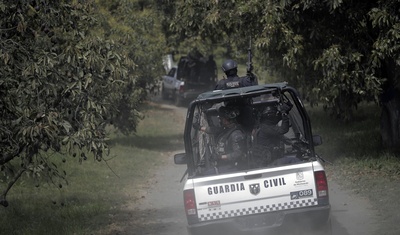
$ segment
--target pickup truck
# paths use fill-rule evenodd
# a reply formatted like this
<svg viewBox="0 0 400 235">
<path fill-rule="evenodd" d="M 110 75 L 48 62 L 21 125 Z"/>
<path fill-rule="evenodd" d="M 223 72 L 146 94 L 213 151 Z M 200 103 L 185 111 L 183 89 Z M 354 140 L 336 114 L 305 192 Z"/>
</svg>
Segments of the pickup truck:
<svg viewBox="0 0 400 235">
<path fill-rule="evenodd" d="M 198 95 L 215 87 L 217 77 L 215 69 L 207 63 L 206 59 L 199 60 L 195 60 L 191 59 L 186 56 L 182 56 L 179 61 L 177 65 L 172 67 L 166 75 L 162 76 L 162 80 L 161 93 L 163 99 L 166 100 L 170 98 L 172 99 L 176 106 L 181 106 L 186 104 L 195 99 Z"/>
<path fill-rule="evenodd" d="M 281 234 L 315 234 L 331 234 L 330 217 L 330 206 L 327 180 L 323 165 L 324 160 L 315 153 L 314 146 L 322 144 L 322 138 L 318 135 L 313 135 L 309 117 L 297 91 L 286 83 L 276 83 L 223 90 L 209 91 L 201 94 L 190 103 L 187 112 L 184 134 L 185 153 L 175 153 L 174 160 L 175 164 L 187 164 L 187 175 L 183 190 L 184 207 L 188 223 L 187 228 L 189 234 L 246 234 L 274 232 Z M 215 135 L 207 132 L 203 132 L 194 127 L 197 122 L 210 129 L 221 128 L 218 116 L 217 107 L 233 103 L 240 107 L 242 118 L 238 118 L 246 136 L 246 151 L 244 164 L 238 170 L 227 172 L 220 172 L 215 162 Z M 290 123 L 289 130 L 280 139 L 283 161 L 268 159 L 263 164 L 252 162 L 257 159 L 253 156 L 254 134 L 258 126 L 260 115 L 267 106 L 279 106 L 283 102 L 290 103 L 292 107 L 287 115 Z"/>
</svg>

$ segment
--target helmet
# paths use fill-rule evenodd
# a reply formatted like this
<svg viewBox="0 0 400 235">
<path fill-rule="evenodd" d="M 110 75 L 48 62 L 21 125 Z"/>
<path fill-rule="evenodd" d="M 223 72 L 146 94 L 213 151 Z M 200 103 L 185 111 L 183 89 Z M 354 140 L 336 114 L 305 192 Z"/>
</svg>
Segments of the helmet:
<svg viewBox="0 0 400 235">
<path fill-rule="evenodd" d="M 261 116 L 263 122 L 275 125 L 276 124 L 281 120 L 281 114 L 278 109 L 277 106 L 268 106 L 262 111 Z"/>
<path fill-rule="evenodd" d="M 223 117 L 230 120 L 230 119 L 234 119 L 239 116 L 240 113 L 238 109 L 230 107 L 223 106 L 218 109 L 219 116 Z"/>
<path fill-rule="evenodd" d="M 278 113 L 278 108 L 275 106 L 267 106 L 262 112 L 262 116 L 265 117 L 269 117 L 276 116 Z"/>
<path fill-rule="evenodd" d="M 222 68 L 223 72 L 227 73 L 225 72 L 235 69 L 237 69 L 237 64 L 234 60 L 230 59 L 227 60 L 226 59 L 222 65 Z"/>
</svg>

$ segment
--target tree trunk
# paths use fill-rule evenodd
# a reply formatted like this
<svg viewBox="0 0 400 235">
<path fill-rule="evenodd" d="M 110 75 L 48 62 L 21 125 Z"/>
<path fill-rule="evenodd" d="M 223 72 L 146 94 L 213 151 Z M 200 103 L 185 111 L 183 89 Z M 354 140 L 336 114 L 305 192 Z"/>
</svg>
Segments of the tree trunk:
<svg viewBox="0 0 400 235">
<path fill-rule="evenodd" d="M 386 63 L 385 74 L 388 79 L 384 87 L 384 90 L 381 97 L 381 103 L 382 107 L 380 123 L 382 143 L 383 147 L 392 150 L 400 150 L 400 85 L 398 82 L 400 75 L 400 69 L 393 60 Z"/>
<path fill-rule="evenodd" d="M 388 102 L 382 103 L 381 122 L 381 130 L 382 144 L 384 148 L 393 149 L 400 149 L 400 119 L 399 115 L 400 105 L 400 95 L 395 93 L 395 97 Z"/>
</svg>

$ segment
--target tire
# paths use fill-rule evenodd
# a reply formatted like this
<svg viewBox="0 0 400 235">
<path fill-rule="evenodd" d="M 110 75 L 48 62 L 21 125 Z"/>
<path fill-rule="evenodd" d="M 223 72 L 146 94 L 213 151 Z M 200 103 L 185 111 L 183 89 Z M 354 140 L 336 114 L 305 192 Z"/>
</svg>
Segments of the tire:
<svg viewBox="0 0 400 235">
<path fill-rule="evenodd" d="M 167 100 L 168 98 L 168 94 L 165 90 L 164 86 L 162 86 L 161 92 L 161 96 L 163 100 Z"/>
<path fill-rule="evenodd" d="M 182 99 L 177 92 L 174 94 L 174 102 L 175 106 L 179 107 L 183 105 L 183 101 Z"/>
</svg>

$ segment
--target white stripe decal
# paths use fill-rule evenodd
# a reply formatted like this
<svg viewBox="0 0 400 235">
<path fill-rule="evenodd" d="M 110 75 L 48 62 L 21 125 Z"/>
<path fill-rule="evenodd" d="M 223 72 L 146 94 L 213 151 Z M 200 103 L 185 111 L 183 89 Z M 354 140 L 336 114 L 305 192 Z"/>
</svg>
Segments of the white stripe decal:
<svg viewBox="0 0 400 235">
<path fill-rule="evenodd" d="M 234 210 L 222 212 L 217 212 L 204 214 L 200 215 L 199 220 L 202 221 L 206 221 L 233 217 L 247 215 L 276 211 L 291 209 L 303 207 L 318 205 L 317 197 L 312 199 L 298 201 L 294 201 L 288 202 L 269 205 L 264 205 L 257 207 L 249 208 L 245 208 Z"/>
</svg>

